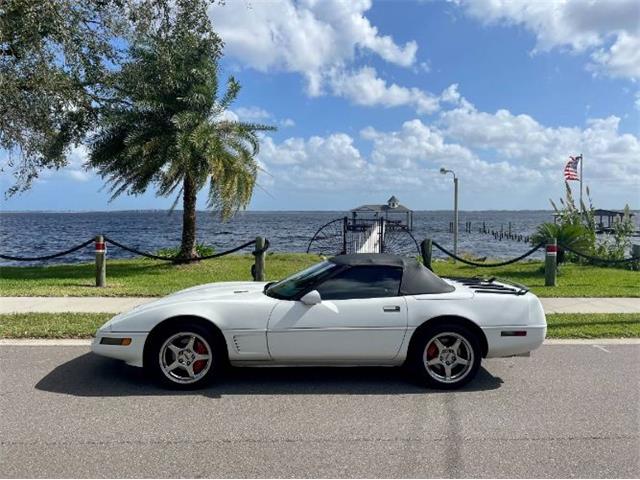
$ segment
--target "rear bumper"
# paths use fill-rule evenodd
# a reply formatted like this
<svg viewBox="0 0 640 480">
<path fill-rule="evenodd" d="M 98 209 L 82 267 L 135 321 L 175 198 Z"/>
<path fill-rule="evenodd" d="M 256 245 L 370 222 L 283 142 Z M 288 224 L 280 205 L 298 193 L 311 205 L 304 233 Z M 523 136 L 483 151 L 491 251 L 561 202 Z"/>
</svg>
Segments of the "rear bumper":
<svg viewBox="0 0 640 480">
<path fill-rule="evenodd" d="M 497 357 L 518 356 L 522 356 L 527 353 L 540 347 L 545 339 L 547 326 L 546 325 L 536 326 L 523 326 L 504 326 L 483 328 L 488 344 L 488 349 L 487 358 Z M 525 336 L 504 336 L 504 332 L 508 333 L 514 331 L 525 332 Z"/>
<path fill-rule="evenodd" d="M 125 361 L 127 364 L 139 367 L 143 367 L 143 357 L 145 341 L 148 335 L 147 333 L 119 332 L 106 332 L 98 331 L 91 344 L 91 351 L 96 354 L 103 356 Z M 127 338 L 131 338 L 131 342 L 128 346 L 107 344 L 101 343 L 103 338 L 110 338 L 114 339 Z"/>
</svg>

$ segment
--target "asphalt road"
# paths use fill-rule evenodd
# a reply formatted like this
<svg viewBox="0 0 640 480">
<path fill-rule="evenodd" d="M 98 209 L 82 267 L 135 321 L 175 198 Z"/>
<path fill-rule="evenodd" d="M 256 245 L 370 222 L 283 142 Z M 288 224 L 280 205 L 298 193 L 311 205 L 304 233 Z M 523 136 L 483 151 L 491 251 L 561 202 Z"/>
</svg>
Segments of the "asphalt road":
<svg viewBox="0 0 640 480">
<path fill-rule="evenodd" d="M 545 345 L 528 358 L 486 360 L 478 378 L 466 390 L 454 392 L 428 391 L 409 382 L 401 369 L 369 368 L 319 368 L 235 369 L 225 381 L 204 391 L 178 394 L 157 389 L 143 378 L 138 369 L 88 354 L 85 347 L 0 346 L 0 477 L 246 477 L 640 477 L 640 345 Z"/>
</svg>

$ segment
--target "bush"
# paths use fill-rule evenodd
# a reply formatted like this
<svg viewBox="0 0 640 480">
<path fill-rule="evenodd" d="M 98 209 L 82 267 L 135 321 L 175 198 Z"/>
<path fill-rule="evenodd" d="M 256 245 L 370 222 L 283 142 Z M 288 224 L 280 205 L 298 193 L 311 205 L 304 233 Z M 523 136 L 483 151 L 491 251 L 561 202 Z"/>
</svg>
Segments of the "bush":
<svg viewBox="0 0 640 480">
<path fill-rule="evenodd" d="M 532 244 L 545 243 L 554 238 L 558 240 L 558 263 L 565 261 L 586 264 L 602 265 L 602 262 L 595 262 L 580 256 L 564 251 L 560 245 L 564 245 L 587 255 L 606 260 L 619 260 L 625 257 L 631 245 L 631 236 L 636 228 L 631 218 L 629 206 L 625 206 L 623 218 L 615 218 L 613 233 L 605 235 L 598 241 L 593 207 L 588 186 L 586 190 L 589 207 L 582 202 L 577 207 L 569 184 L 565 182 L 566 190 L 565 199 L 560 199 L 561 209 L 550 199 L 550 202 L 555 211 L 555 222 L 541 224 L 531 239 Z M 636 269 L 638 262 L 629 262 L 624 264 L 618 264 L 617 267 Z"/>
<path fill-rule="evenodd" d="M 536 231 L 531 237 L 531 242 L 534 246 L 540 243 L 549 243 L 556 238 L 558 245 L 558 253 L 557 260 L 559 264 L 565 262 L 565 251 L 561 245 L 566 246 L 581 252 L 588 252 L 592 249 L 590 232 L 584 225 L 571 223 L 563 224 L 548 223 L 544 223 L 538 226 Z"/>
</svg>

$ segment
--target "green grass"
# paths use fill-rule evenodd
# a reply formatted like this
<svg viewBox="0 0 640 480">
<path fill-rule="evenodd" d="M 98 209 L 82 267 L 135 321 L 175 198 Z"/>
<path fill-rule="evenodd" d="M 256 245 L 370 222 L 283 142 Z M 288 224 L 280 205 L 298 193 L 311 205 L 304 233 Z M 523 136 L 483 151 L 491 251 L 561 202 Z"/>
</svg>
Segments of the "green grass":
<svg viewBox="0 0 640 480">
<path fill-rule="evenodd" d="M 224 257 L 192 264 L 179 265 L 153 260 L 107 260 L 107 288 L 95 288 L 95 264 L 56 265 L 39 267 L 0 267 L 0 296 L 162 296 L 188 287 L 211 282 L 252 280 L 250 270 L 254 260 L 252 255 L 230 255 Z M 290 254 L 280 254 L 274 253 L 266 256 L 266 273 L 268 281 L 279 279 L 319 261 L 318 255 Z"/>
<path fill-rule="evenodd" d="M 17 314 L 0 314 L 0 338 L 48 338 L 52 339 L 67 338 L 90 338 L 98 328 L 115 314 L 106 313 L 21 313 Z"/>
<path fill-rule="evenodd" d="M 96 329 L 114 315 L 112 314 L 78 313 L 27 313 L 23 314 L 8 314 L 0 315 L 0 338 L 88 338 L 95 333 Z M 549 314 L 547 318 L 549 327 L 547 337 L 552 338 L 616 338 L 620 337 L 633 338 L 640 338 L 640 314 Z"/>
<path fill-rule="evenodd" d="M 475 267 L 444 261 L 438 261 L 433 264 L 435 272 L 442 276 L 482 276 L 489 277 L 494 276 L 517 282 L 526 285 L 537 295 L 541 297 L 640 297 L 640 272 L 615 268 L 566 264 L 562 265 L 558 274 L 556 287 L 545 287 L 543 263 L 538 261 L 520 262 L 506 266 L 493 268 Z"/>
<path fill-rule="evenodd" d="M 150 260 L 107 260 L 107 288 L 94 288 L 94 264 L 57 265 L 30 267 L 0 267 L 0 295 L 5 296 L 161 296 L 187 287 L 210 282 L 240 280 L 251 280 L 250 268 L 254 258 L 250 255 L 232 255 L 189 265 L 173 265 L 169 263 Z M 496 276 L 528 285 L 540 297 L 640 297 L 640 272 L 613 268 L 573 265 L 563 265 L 559 274 L 557 287 L 545 287 L 542 262 L 521 262 L 504 267 L 492 268 L 471 267 L 458 263 L 438 261 L 433 264 L 437 274 L 453 276 Z M 272 253 L 266 256 L 266 274 L 268 280 L 276 280 L 321 260 L 318 255 Z"/>
<path fill-rule="evenodd" d="M 550 338 L 636 338 L 640 337 L 640 314 L 635 313 L 623 314 L 618 314 L 611 313 L 607 314 L 551 314 L 547 315 L 548 326 L 547 337 Z"/>
</svg>

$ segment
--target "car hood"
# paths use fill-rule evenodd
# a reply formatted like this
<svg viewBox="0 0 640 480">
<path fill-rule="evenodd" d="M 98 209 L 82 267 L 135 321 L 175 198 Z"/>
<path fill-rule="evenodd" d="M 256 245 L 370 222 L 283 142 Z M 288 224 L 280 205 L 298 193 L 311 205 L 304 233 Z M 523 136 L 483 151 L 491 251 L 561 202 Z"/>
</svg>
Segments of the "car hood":
<svg viewBox="0 0 640 480">
<path fill-rule="evenodd" d="M 218 303 L 234 303 L 249 304 L 262 303 L 267 297 L 262 293 L 267 282 L 221 282 L 197 286 L 176 292 L 165 297 L 138 306 L 131 310 L 117 315 L 100 328 L 107 331 L 126 330 L 131 328 L 138 329 L 129 322 L 147 318 L 156 318 L 156 311 L 160 309 L 164 313 L 174 310 L 176 306 L 179 311 L 189 309 L 180 305 L 186 304 L 195 305 L 199 303 L 203 305 L 210 305 Z"/>
<path fill-rule="evenodd" d="M 139 313 L 143 311 L 176 304 L 203 301 L 222 300 L 220 301 L 233 300 L 245 301 L 252 297 L 262 296 L 264 288 L 267 282 L 220 282 L 201 285 L 182 290 L 148 303 L 143 304 L 120 316 L 125 316 L 131 313 Z"/>
</svg>

